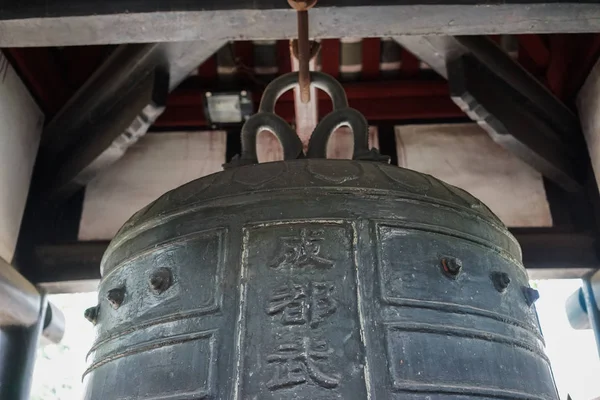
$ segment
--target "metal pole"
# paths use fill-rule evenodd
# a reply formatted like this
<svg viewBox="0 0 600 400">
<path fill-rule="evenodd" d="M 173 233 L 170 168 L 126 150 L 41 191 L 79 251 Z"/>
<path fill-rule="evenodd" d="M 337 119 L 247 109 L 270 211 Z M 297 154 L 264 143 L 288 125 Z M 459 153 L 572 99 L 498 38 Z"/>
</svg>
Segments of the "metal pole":
<svg viewBox="0 0 600 400">
<path fill-rule="evenodd" d="M 582 291 L 586 307 L 591 329 L 593 330 L 596 341 L 597 347 L 598 352 L 600 357 L 600 314 L 594 293 L 592 285 L 590 278 L 588 278 L 583 280 Z"/>
<path fill-rule="evenodd" d="M 40 299 L 39 312 L 37 320 L 32 326 L 26 327 L 17 326 L 11 327 L 5 327 L 0 329 L 0 400 L 29 400 L 30 396 L 31 385 L 36 356 L 36 353 L 40 337 L 44 328 L 48 303 L 46 294 L 41 294 Z"/>
<path fill-rule="evenodd" d="M 39 290 L 10 265 L 0 258 L 0 328 L 12 330 L 18 327 L 26 328 L 32 326 L 37 323 L 40 314 L 41 300 L 42 295 Z M 60 342 L 64 333 L 65 325 L 64 317 L 60 310 L 54 306 L 46 302 L 44 313 L 46 319 L 43 323 L 43 335 L 52 342 L 56 343 Z"/>
<path fill-rule="evenodd" d="M 10 265 L 1 259 L 0 260 L 0 327 L 9 326 L 30 326 L 37 322 L 40 308 L 40 295 L 36 287 L 32 284 Z"/>
<path fill-rule="evenodd" d="M 310 101 L 310 69 L 309 65 L 311 58 L 311 44 L 309 38 L 309 19 L 308 10 L 316 4 L 317 0 L 288 0 L 289 5 L 297 11 L 297 17 L 298 39 L 292 42 L 292 51 L 298 60 L 299 68 L 299 85 L 301 102 L 305 104 Z"/>
</svg>

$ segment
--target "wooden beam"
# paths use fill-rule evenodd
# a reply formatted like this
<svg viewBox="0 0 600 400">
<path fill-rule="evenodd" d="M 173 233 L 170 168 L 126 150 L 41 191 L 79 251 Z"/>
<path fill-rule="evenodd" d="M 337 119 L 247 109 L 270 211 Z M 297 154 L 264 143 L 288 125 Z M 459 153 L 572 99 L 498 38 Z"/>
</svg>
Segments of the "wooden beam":
<svg viewBox="0 0 600 400">
<path fill-rule="evenodd" d="M 116 49 L 97 72 L 91 76 L 84 86 L 76 92 L 46 127 L 42 140 L 34 174 L 34 186 L 32 190 L 40 201 L 62 201 L 89 182 L 99 170 L 120 158 L 127 148 L 142 136 L 163 110 L 168 92 L 173 89 L 219 47 L 219 43 L 210 43 L 185 42 L 181 43 L 134 44 L 123 45 Z"/>
<path fill-rule="evenodd" d="M 233 45 L 236 65 L 238 65 L 245 71 L 251 71 L 252 74 L 253 72 L 254 63 L 253 44 L 251 41 L 234 41 Z M 240 72 L 238 69 L 238 73 Z"/>
<path fill-rule="evenodd" d="M 361 79 L 366 80 L 375 80 L 379 78 L 380 74 L 381 43 L 380 38 L 364 38 L 362 41 L 362 64 Z"/>
<path fill-rule="evenodd" d="M 362 112 L 369 121 L 396 121 L 416 119 L 436 119 L 465 117 L 464 113 L 453 103 L 449 96 L 448 84 L 441 81 L 399 81 L 359 82 L 349 82 L 343 84 L 351 107 L 355 108 Z M 208 125 L 203 110 L 203 91 L 215 91 L 199 81 L 195 83 L 193 81 L 172 93 L 167 102 L 167 108 L 155 123 L 154 127 L 165 128 L 204 127 Z M 295 114 L 293 104 L 293 98 L 291 93 L 282 95 L 276 106 L 276 113 L 292 124 L 295 120 Z M 318 91 L 320 116 L 331 111 L 331 102 L 325 93 Z M 239 88 L 252 91 L 256 110 L 263 92 L 257 90 L 253 90 L 243 85 Z"/>
<path fill-rule="evenodd" d="M 493 140 L 516 155 L 546 177 L 554 181 L 564 189 L 573 192 L 583 190 L 583 181 L 582 160 L 578 158 L 578 149 L 568 142 L 564 141 L 549 121 L 541 119 L 525 97 L 470 56 L 464 56 L 447 64 L 452 98 L 472 119 L 476 121 L 489 133 Z"/>
<path fill-rule="evenodd" d="M 553 228 L 517 228 L 510 230 L 518 240 L 523 252 L 523 263 L 528 270 L 530 275 L 534 279 L 555 279 L 580 278 L 600 268 L 600 261 L 597 254 L 596 247 L 597 239 L 593 234 L 558 230 Z"/>
<path fill-rule="evenodd" d="M 277 52 L 278 68 L 279 74 L 284 74 L 292 71 L 290 55 L 290 44 L 288 40 L 277 40 Z"/>
<path fill-rule="evenodd" d="M 511 58 L 497 45 L 493 41 L 481 36 L 468 37 L 461 36 L 454 39 L 483 65 L 504 82 L 513 88 L 531 103 L 535 105 L 538 111 L 544 115 L 544 119 L 551 123 L 562 138 L 573 141 L 580 136 L 579 122 L 575 114 L 541 83 Z"/>
<path fill-rule="evenodd" d="M 69 45 L 201 41 L 208 43 L 217 41 L 276 39 L 293 38 L 296 34 L 296 16 L 285 2 L 269 0 L 244 1 L 240 0 L 214 1 L 179 1 L 159 0 L 150 2 L 113 0 L 98 2 L 87 0 L 68 0 L 57 2 L 41 2 L 37 0 L 25 0 L 4 5 L 0 21 L 0 47 L 65 46 Z M 469 0 L 460 2 L 412 0 L 403 2 L 330 0 L 311 12 L 311 37 L 316 38 L 347 37 L 377 37 L 407 35 L 463 35 L 508 34 L 559 32 L 563 33 L 594 32 L 600 31 L 600 4 L 583 0 L 540 1 L 525 3 L 518 0 L 493 1 Z"/>
<path fill-rule="evenodd" d="M 447 64 L 466 54 L 470 54 L 477 60 L 480 65 L 484 66 L 507 85 L 511 87 L 535 107 L 537 113 L 543 116 L 553 127 L 560 137 L 581 147 L 583 143 L 580 139 L 580 129 L 578 120 L 574 113 L 540 82 L 507 54 L 492 39 L 480 36 L 441 37 L 437 36 L 403 36 L 395 38 L 397 41 L 416 55 L 442 76 L 447 77 Z"/>
<path fill-rule="evenodd" d="M 48 121 L 64 105 L 72 93 L 69 89 L 69 86 L 65 80 L 55 57 L 51 49 L 47 48 L 9 48 L 3 50 L 6 55 L 21 78 L 39 104 L 46 116 Z"/>
<path fill-rule="evenodd" d="M 199 66 L 197 74 L 201 79 L 208 81 L 214 81 L 217 77 L 217 66 L 216 55 L 213 55 L 208 58 Z"/>
<path fill-rule="evenodd" d="M 113 163 L 123 155 L 129 146 L 137 141 L 139 137 L 143 136 L 150 125 L 147 121 L 163 111 L 168 93 L 168 84 L 165 78 L 160 72 L 156 71 L 148 76 L 128 93 L 124 94 L 120 101 L 116 103 L 114 108 L 105 114 L 102 119 L 87 130 L 86 135 L 66 153 L 62 154 L 54 167 L 45 171 L 38 169 L 35 183 L 39 192 L 33 192 L 41 195 L 47 201 L 58 202 L 68 198 L 92 180 L 100 171 Z"/>
<path fill-rule="evenodd" d="M 47 48 L 8 48 L 3 50 L 26 85 L 44 112 L 48 122 L 60 110 L 68 100 L 84 83 L 106 58 L 113 48 L 109 46 L 74 46 L 61 49 Z"/>
<path fill-rule="evenodd" d="M 447 63 L 452 60 L 468 52 L 456 39 L 450 36 L 432 36 L 410 35 L 404 35 L 393 38 L 407 51 L 402 53 L 402 67 L 403 75 L 414 75 L 418 74 L 419 62 L 423 62 L 440 75 L 447 79 Z M 410 64 L 406 65 L 407 61 Z"/>
<path fill-rule="evenodd" d="M 54 49 L 59 64 L 62 70 L 64 79 L 67 83 L 71 95 L 77 91 L 103 63 L 110 55 L 115 48 L 114 46 L 100 46 L 69 46 L 58 49 Z"/>
<path fill-rule="evenodd" d="M 412 52 L 405 48 L 403 48 L 401 58 L 401 76 L 407 78 L 412 78 L 418 75 L 420 70 L 420 61 Z"/>
<path fill-rule="evenodd" d="M 337 79 L 339 77 L 340 69 L 340 43 L 339 39 L 323 39 L 321 42 L 320 61 L 321 59 L 321 71 L 330 75 Z"/>
<path fill-rule="evenodd" d="M 568 35 L 551 35 L 549 39 L 550 41 L 550 49 L 551 59 L 546 74 L 546 78 L 548 87 L 553 94 L 560 99 L 564 99 L 565 87 L 568 77 L 568 73 L 569 67 L 573 54 Z"/>
<path fill-rule="evenodd" d="M 530 34 L 523 35 L 518 35 L 518 41 L 520 48 L 519 55 L 525 54 L 534 62 L 536 67 L 541 70 L 545 69 L 548 65 L 550 61 L 550 52 L 544 41 L 540 35 Z"/>
</svg>

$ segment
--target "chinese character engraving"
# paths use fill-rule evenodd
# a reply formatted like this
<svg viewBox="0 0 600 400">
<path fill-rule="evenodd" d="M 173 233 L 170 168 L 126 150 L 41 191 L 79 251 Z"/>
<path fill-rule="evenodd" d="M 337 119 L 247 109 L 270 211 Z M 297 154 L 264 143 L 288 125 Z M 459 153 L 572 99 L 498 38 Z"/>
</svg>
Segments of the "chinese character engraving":
<svg viewBox="0 0 600 400">
<path fill-rule="evenodd" d="M 323 389 L 334 389 L 340 385 L 341 378 L 333 368 L 337 356 L 326 330 L 334 325 L 330 320 L 337 310 L 336 288 L 334 282 L 314 281 L 314 271 L 318 270 L 318 276 L 337 275 L 335 261 L 320 253 L 325 239 L 323 229 L 301 228 L 295 235 L 280 237 L 274 258 L 267 265 L 280 277 L 275 280 L 280 283 L 267 295 L 265 310 L 271 324 L 273 345 L 271 353 L 266 354 L 267 387 L 273 391 L 303 385 L 309 385 Z"/>
<path fill-rule="evenodd" d="M 280 316 L 280 320 L 283 325 L 301 325 L 310 324 L 310 328 L 316 328 L 330 316 L 334 314 L 337 308 L 337 302 L 334 297 L 335 287 L 332 283 L 326 282 L 315 282 L 303 284 L 292 283 L 290 282 L 274 290 L 271 295 L 266 310 L 268 315 L 275 316 Z"/>
<path fill-rule="evenodd" d="M 277 289 L 272 294 L 267 309 L 267 314 L 272 315 L 281 314 L 281 322 L 285 325 L 292 325 L 296 324 L 300 325 L 305 324 L 308 320 L 308 312 L 306 298 L 307 293 L 305 285 L 291 284 L 287 284 L 282 287 Z"/>
<path fill-rule="evenodd" d="M 337 302 L 334 297 L 335 287 L 333 284 L 325 282 L 316 282 L 312 284 L 311 303 L 311 314 L 310 323 L 313 328 L 317 327 L 329 317 L 334 314 L 337 308 Z"/>
<path fill-rule="evenodd" d="M 319 254 L 321 249 L 320 242 L 323 241 L 323 230 L 314 230 L 302 229 L 299 236 L 287 237 L 280 238 L 279 255 L 270 266 L 275 269 L 306 269 L 310 268 L 321 269 L 327 269 L 333 267 L 334 263 L 333 261 L 323 257 Z"/>
<path fill-rule="evenodd" d="M 324 388 L 332 389 L 338 386 L 340 382 L 340 376 L 325 371 L 330 357 L 333 352 L 325 340 L 315 339 L 308 337 L 301 337 L 278 345 L 275 351 L 267 356 L 267 362 L 274 365 L 274 372 L 272 377 L 267 383 L 267 387 L 272 390 L 287 388 L 306 383 L 310 381 Z"/>
<path fill-rule="evenodd" d="M 273 290 L 269 298 L 266 310 L 267 314 L 279 321 L 284 326 L 295 326 L 292 331 L 285 331 L 284 335 L 294 335 L 291 340 L 281 336 L 276 337 L 277 345 L 273 353 L 267 355 L 267 363 L 272 369 L 272 377 L 267 384 L 269 389 L 274 390 L 312 382 L 324 388 L 330 389 L 338 386 L 340 379 L 337 375 L 325 371 L 333 351 L 326 340 L 320 336 L 321 329 L 320 325 L 336 312 L 337 302 L 335 298 L 335 284 L 328 282 L 315 282 L 299 283 L 291 281 Z"/>
</svg>

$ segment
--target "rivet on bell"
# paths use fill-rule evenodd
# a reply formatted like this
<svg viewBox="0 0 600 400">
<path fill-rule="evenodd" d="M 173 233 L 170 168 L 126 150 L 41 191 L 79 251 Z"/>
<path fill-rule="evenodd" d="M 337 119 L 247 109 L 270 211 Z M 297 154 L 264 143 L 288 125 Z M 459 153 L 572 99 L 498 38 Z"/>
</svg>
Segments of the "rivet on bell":
<svg viewBox="0 0 600 400">
<path fill-rule="evenodd" d="M 523 287 L 523 292 L 527 305 L 530 306 L 534 304 L 539 298 L 540 297 L 539 293 L 536 289 L 529 287 Z"/>
<path fill-rule="evenodd" d="M 444 273 L 451 278 L 456 279 L 460 273 L 462 269 L 462 262 L 460 259 L 452 257 L 445 257 L 441 259 L 441 266 Z"/>
<path fill-rule="evenodd" d="M 91 307 L 85 310 L 84 315 L 84 317 L 94 325 L 96 325 L 99 309 L 99 305 L 96 306 L 92 307 Z"/>
<path fill-rule="evenodd" d="M 509 275 L 507 274 L 508 273 L 495 271 L 496 272 L 492 272 L 490 276 L 492 281 L 495 288 L 498 292 L 504 292 L 508 287 L 511 281 Z"/>
<path fill-rule="evenodd" d="M 124 301 L 125 293 L 125 288 L 121 287 L 122 288 L 116 288 L 109 290 L 106 297 L 109 303 L 115 310 L 119 308 L 123 302 Z"/>
<path fill-rule="evenodd" d="M 149 282 L 151 289 L 158 294 L 160 294 L 167 290 L 172 284 L 172 274 L 169 268 L 162 267 L 152 272 Z"/>
</svg>

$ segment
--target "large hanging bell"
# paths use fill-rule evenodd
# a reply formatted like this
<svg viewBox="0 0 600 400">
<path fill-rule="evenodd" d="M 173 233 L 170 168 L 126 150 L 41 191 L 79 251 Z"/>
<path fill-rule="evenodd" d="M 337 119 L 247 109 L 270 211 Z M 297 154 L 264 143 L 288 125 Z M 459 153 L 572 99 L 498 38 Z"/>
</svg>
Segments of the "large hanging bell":
<svg viewBox="0 0 600 400">
<path fill-rule="evenodd" d="M 299 82 L 295 73 L 276 79 L 266 90 L 258 113 L 243 126 L 243 153 L 222 172 L 199 179 L 168 193 L 134 215 L 116 235 L 102 261 L 98 307 L 93 310 L 98 334 L 89 356 L 86 400 L 182 399 L 328 399 L 518 399 L 553 400 L 557 396 L 518 243 L 491 211 L 471 195 L 427 175 L 389 165 L 387 158 L 368 148 L 366 119 L 349 107 L 343 88 L 331 76 L 312 72 L 311 82 L 331 96 L 335 110 L 316 127 L 305 155 L 293 129 L 272 111 L 279 96 Z M 326 144 L 331 133 L 342 124 L 351 126 L 354 136 L 354 160 L 326 160 Z M 271 130 L 282 143 L 285 161 L 257 164 L 256 136 L 262 129 Z"/>
</svg>

